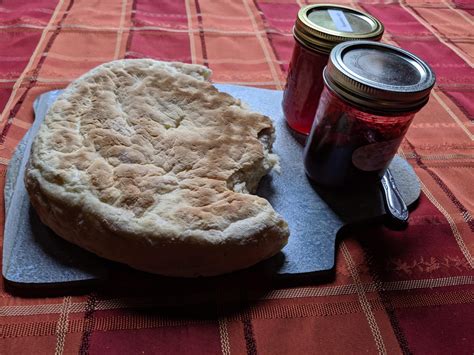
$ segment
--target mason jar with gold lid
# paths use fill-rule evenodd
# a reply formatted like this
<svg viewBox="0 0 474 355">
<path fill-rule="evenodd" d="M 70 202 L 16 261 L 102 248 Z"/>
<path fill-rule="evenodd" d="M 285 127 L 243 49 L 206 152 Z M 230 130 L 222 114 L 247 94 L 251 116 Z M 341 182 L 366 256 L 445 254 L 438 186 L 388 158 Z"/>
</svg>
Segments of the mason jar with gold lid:
<svg viewBox="0 0 474 355">
<path fill-rule="evenodd" d="M 330 51 L 339 43 L 352 40 L 379 40 L 382 36 L 384 29 L 382 23 L 369 14 L 344 6 L 325 4 L 318 4 L 304 7 L 299 10 L 293 32 L 295 43 L 286 83 L 282 106 L 289 127 L 296 133 L 304 137 L 309 134 L 322 90 L 324 86 L 322 72 L 328 61 Z"/>
</svg>

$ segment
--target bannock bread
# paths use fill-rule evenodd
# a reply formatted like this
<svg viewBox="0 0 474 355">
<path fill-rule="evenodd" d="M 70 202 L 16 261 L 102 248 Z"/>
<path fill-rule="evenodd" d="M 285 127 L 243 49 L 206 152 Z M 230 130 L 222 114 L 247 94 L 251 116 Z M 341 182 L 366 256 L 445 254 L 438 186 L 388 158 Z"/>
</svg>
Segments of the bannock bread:
<svg viewBox="0 0 474 355">
<path fill-rule="evenodd" d="M 270 152 L 275 133 L 270 118 L 251 111 L 239 100 L 219 91 L 207 81 L 211 72 L 204 66 L 138 59 L 114 61 L 99 66 L 72 83 L 51 107 L 34 141 L 24 181 L 32 204 L 42 221 L 61 237 L 102 257 L 127 264 L 136 269 L 164 275 L 190 277 L 216 275 L 248 267 L 274 255 L 286 244 L 289 233 L 288 226 L 265 199 L 253 195 L 260 179 L 278 164 L 278 158 Z"/>
</svg>

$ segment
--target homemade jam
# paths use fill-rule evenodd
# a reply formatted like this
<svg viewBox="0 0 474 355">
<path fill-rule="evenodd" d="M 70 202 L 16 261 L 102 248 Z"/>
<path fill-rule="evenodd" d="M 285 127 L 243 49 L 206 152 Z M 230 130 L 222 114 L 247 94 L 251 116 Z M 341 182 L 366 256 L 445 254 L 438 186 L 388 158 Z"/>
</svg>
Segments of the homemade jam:
<svg viewBox="0 0 474 355">
<path fill-rule="evenodd" d="M 335 47 L 331 53 L 330 60 L 323 74 L 325 85 L 312 129 L 304 153 L 304 164 L 306 172 L 310 179 L 323 186 L 346 186 L 352 188 L 358 185 L 378 181 L 384 174 L 406 133 L 415 114 L 427 103 L 431 89 L 435 82 L 434 74 L 427 64 L 413 54 L 393 46 L 367 41 L 354 41 L 343 43 Z"/>
<path fill-rule="evenodd" d="M 377 19 L 365 13 L 346 7 L 334 5 L 311 5 L 303 8 L 299 11 L 293 31 L 295 44 L 289 68 L 282 105 L 287 122 L 293 132 L 305 136 L 309 134 L 317 107 L 319 98 L 324 85 L 322 73 L 328 61 L 331 49 L 339 43 L 351 40 L 379 40 L 383 33 L 383 26 Z"/>
</svg>

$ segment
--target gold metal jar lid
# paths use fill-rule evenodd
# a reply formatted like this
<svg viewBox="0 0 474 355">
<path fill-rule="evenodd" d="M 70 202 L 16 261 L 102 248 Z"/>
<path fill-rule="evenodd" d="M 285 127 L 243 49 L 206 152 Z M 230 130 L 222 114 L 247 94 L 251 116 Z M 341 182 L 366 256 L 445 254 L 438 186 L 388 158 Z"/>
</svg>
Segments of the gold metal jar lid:
<svg viewBox="0 0 474 355">
<path fill-rule="evenodd" d="M 298 13 L 296 22 L 293 31 L 295 38 L 304 45 L 312 49 L 325 53 L 329 53 L 333 47 L 342 42 L 352 40 L 377 40 L 381 38 L 384 32 L 384 28 L 381 22 L 369 14 L 347 7 L 337 5 L 325 4 L 318 4 L 302 7 Z"/>
<path fill-rule="evenodd" d="M 365 110 L 380 112 L 386 114 L 394 114 L 419 110 L 427 103 L 431 90 L 435 83 L 435 75 L 431 68 L 422 60 L 410 52 L 394 46 L 371 41 L 349 41 L 337 45 L 331 52 L 328 64 L 323 73 L 324 80 L 330 89 L 347 101 Z"/>
</svg>

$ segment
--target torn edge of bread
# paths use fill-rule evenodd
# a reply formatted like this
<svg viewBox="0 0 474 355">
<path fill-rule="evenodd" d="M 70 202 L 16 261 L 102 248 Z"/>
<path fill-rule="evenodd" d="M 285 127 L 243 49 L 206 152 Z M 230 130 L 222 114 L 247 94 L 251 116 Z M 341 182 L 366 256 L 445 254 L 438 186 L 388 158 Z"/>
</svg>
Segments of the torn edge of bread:
<svg viewBox="0 0 474 355">
<path fill-rule="evenodd" d="M 275 129 L 273 128 L 265 128 L 258 133 L 258 139 L 262 145 L 263 149 L 263 159 L 257 161 L 253 164 L 238 170 L 228 179 L 227 184 L 234 191 L 240 193 L 248 193 L 255 194 L 257 190 L 260 180 L 271 171 L 273 170 L 280 174 L 280 167 L 278 155 L 272 152 L 272 146 L 275 139 Z"/>
</svg>

